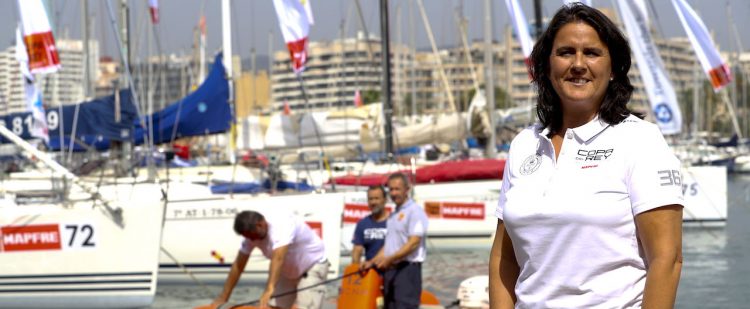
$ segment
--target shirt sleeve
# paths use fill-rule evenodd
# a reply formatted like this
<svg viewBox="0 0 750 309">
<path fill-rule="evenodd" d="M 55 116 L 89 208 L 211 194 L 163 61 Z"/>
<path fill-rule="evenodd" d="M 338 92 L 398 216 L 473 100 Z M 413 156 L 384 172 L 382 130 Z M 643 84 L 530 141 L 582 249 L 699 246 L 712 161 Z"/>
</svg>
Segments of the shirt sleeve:
<svg viewBox="0 0 750 309">
<path fill-rule="evenodd" d="M 506 160 L 504 169 L 503 174 L 502 182 L 499 194 L 498 203 L 495 214 L 499 220 L 503 220 L 503 216 L 505 205 L 507 201 L 507 192 L 511 187 L 511 178 L 510 174 L 511 166 L 511 157 L 509 151 L 509 155 Z"/>
<path fill-rule="evenodd" d="M 408 232 L 408 236 L 416 236 L 423 237 L 426 233 L 428 226 L 428 219 L 424 210 L 417 205 L 414 205 L 416 211 L 412 211 L 411 217 L 409 221 Z"/>
<path fill-rule="evenodd" d="M 363 236 L 364 229 L 363 224 L 364 226 L 364 219 L 357 222 L 353 235 L 351 242 L 354 245 L 363 245 L 364 243 L 364 234 Z"/>
<path fill-rule="evenodd" d="M 626 181 L 629 191 L 632 210 L 634 215 L 656 208 L 674 204 L 683 205 L 682 186 L 683 182 L 681 164 L 667 144 L 658 128 L 654 125 L 643 132 L 635 132 L 638 140 L 638 145 L 631 145 L 630 150 L 629 172 Z"/>
<path fill-rule="evenodd" d="M 254 247 L 249 240 L 250 239 L 244 238 L 241 244 L 240 251 L 241 252 L 245 254 L 250 254 L 254 248 Z"/>
</svg>

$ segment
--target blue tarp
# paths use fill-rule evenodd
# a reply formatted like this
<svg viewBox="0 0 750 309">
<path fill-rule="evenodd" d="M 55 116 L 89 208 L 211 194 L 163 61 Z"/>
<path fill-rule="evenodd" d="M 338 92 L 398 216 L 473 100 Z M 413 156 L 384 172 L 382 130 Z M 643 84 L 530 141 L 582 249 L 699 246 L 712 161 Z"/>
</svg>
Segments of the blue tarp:
<svg viewBox="0 0 750 309">
<path fill-rule="evenodd" d="M 222 60 L 222 55 L 218 53 L 208 76 L 198 89 L 181 100 L 148 117 L 146 121 L 153 121 L 154 139 L 155 144 L 170 142 L 174 134 L 176 138 L 225 132 L 230 128 L 232 113 L 228 103 L 229 95 L 229 86 Z M 142 144 L 144 139 L 144 133 L 149 132 L 140 125 L 136 125 L 136 144 Z"/>
<path fill-rule="evenodd" d="M 214 194 L 227 194 L 231 193 L 240 194 L 252 194 L 270 191 L 271 183 L 269 180 L 265 180 L 262 184 L 255 182 L 239 182 L 215 184 L 210 186 L 211 192 Z M 302 182 L 278 181 L 276 188 L 277 191 L 292 190 L 304 192 L 308 192 L 314 190 L 314 187 L 310 186 L 306 182 Z"/>
<path fill-rule="evenodd" d="M 78 104 L 79 112 L 76 130 L 76 139 L 101 150 L 108 149 L 110 140 L 124 141 L 133 139 L 133 124 L 137 117 L 130 90 L 120 90 L 120 122 L 115 122 L 115 95 L 99 98 Z M 49 141 L 48 148 L 55 150 L 60 150 L 60 118 L 62 120 L 65 148 L 70 145 L 70 136 L 72 132 L 76 105 L 68 105 L 62 107 L 62 119 L 59 115 L 59 108 L 48 109 L 46 113 L 49 130 Z M 9 129 L 24 139 L 33 139 L 28 130 L 31 123 L 31 115 L 28 111 L 24 113 L 16 113 L 0 117 Z M 74 143 L 74 150 L 83 150 L 84 148 Z M 3 143 L 10 142 L 3 139 Z"/>
<path fill-rule="evenodd" d="M 146 121 L 152 121 L 154 125 L 154 140 L 156 144 L 170 142 L 174 133 L 175 138 L 225 132 L 230 128 L 232 113 L 228 102 L 229 96 L 229 86 L 222 60 L 222 55 L 218 54 L 207 78 L 197 90 L 181 100 L 171 104 L 162 110 L 146 118 Z M 76 131 L 76 139 L 99 150 L 105 150 L 109 148 L 111 140 L 125 141 L 129 140 L 139 144 L 143 144 L 145 130 L 137 116 L 130 90 L 122 90 L 120 94 L 121 98 L 121 122 L 115 122 L 114 95 L 101 98 L 79 104 L 80 108 Z M 28 129 L 31 122 L 31 114 L 27 112 L 0 116 L 0 121 L 15 133 L 25 139 L 32 139 Z M 50 129 L 50 139 L 48 147 L 54 150 L 60 150 L 59 131 L 55 123 L 60 123 L 57 108 L 47 109 L 47 117 Z M 63 106 L 64 147 L 69 147 L 74 118 L 75 105 Z M 74 143 L 74 150 L 79 151 L 85 149 Z M 0 138 L 1 143 L 10 142 Z"/>
</svg>

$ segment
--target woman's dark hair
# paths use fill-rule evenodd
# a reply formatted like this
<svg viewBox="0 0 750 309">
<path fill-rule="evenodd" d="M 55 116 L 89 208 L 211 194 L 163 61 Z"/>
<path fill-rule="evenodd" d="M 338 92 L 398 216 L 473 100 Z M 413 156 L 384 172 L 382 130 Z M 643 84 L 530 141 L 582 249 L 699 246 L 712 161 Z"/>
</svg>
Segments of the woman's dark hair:
<svg viewBox="0 0 750 309">
<path fill-rule="evenodd" d="M 599 110 L 599 118 L 609 124 L 618 124 L 632 113 L 626 106 L 630 99 L 633 91 L 633 87 L 627 75 L 631 65 L 630 48 L 628 42 L 613 22 L 600 11 L 580 3 L 574 3 L 564 6 L 555 14 L 546 30 L 537 41 L 531 54 L 532 65 L 530 70 L 532 81 L 537 87 L 538 96 L 537 101 L 537 115 L 543 128 L 549 128 L 551 133 L 556 133 L 562 127 L 562 109 L 559 96 L 553 87 L 549 78 L 550 70 L 550 57 L 555 37 L 562 27 L 573 22 L 584 22 L 593 28 L 597 33 L 599 38 L 608 48 L 610 53 L 613 79 L 609 84 Z"/>
</svg>

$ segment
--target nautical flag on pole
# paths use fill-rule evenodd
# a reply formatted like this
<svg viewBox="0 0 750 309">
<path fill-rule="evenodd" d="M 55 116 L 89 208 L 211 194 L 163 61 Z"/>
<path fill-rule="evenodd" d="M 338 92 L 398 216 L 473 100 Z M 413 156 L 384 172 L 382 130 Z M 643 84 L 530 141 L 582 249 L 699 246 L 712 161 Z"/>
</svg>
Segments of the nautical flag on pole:
<svg viewBox="0 0 750 309">
<path fill-rule="evenodd" d="M 17 0 L 20 14 L 23 33 L 23 40 L 25 44 L 28 55 L 28 65 L 31 73 L 52 73 L 57 71 L 60 67 L 60 62 L 54 39 L 44 6 L 40 0 Z"/>
<path fill-rule="evenodd" d="M 567 5 L 578 2 L 582 3 L 590 7 L 592 6 L 592 1 L 590 0 L 563 0 L 564 4 Z"/>
<path fill-rule="evenodd" d="M 715 47 L 706 27 L 700 18 L 692 8 L 683 0 L 671 0 L 676 11 L 700 62 L 704 70 L 708 76 L 715 91 L 719 91 L 724 86 L 731 82 L 731 75 L 729 67 L 722 60 L 718 51 Z"/>
<path fill-rule="evenodd" d="M 279 21 L 281 31 L 288 48 L 292 62 L 293 70 L 298 74 L 303 71 L 307 58 L 306 48 L 310 27 L 313 23 L 313 16 L 310 7 L 310 0 L 274 0 L 273 2 Z"/>
<path fill-rule="evenodd" d="M 27 105 L 27 109 L 31 112 L 32 120 L 30 131 L 31 136 L 42 138 L 48 144 L 49 138 L 45 112 L 42 102 L 42 97 L 40 92 L 34 83 L 34 78 L 29 69 L 28 57 L 25 45 L 23 41 L 20 28 L 17 28 L 16 35 L 16 45 L 15 56 L 19 64 L 20 71 L 24 82 L 25 98 Z"/>
<path fill-rule="evenodd" d="M 149 0 L 149 7 L 151 18 L 152 23 L 154 24 L 158 24 L 159 22 L 159 17 L 158 0 Z"/>
<path fill-rule="evenodd" d="M 360 107 L 364 105 L 363 104 L 361 94 L 359 89 L 358 88 L 355 92 L 354 100 L 354 104 L 356 107 Z"/>
<path fill-rule="evenodd" d="M 631 0 L 617 0 L 617 4 L 638 66 L 651 107 L 662 133 L 666 135 L 680 133 L 682 125 L 681 113 L 674 89 L 669 79 L 659 53 L 649 31 L 648 24 L 645 17 L 647 13 L 644 8 Z"/>
<path fill-rule="evenodd" d="M 524 15 L 522 9 L 517 0 L 506 0 L 506 5 L 514 27 L 517 37 L 521 44 L 522 50 L 527 68 L 531 68 L 530 57 L 533 47 L 533 42 L 530 36 L 528 28 L 528 24 Z"/>
</svg>

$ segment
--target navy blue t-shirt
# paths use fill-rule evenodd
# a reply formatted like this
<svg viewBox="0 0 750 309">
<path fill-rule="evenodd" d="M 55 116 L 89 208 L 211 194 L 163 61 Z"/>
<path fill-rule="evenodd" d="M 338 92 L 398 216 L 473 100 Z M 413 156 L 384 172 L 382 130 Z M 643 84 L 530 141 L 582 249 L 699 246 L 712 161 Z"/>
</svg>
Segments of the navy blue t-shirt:
<svg viewBox="0 0 750 309">
<path fill-rule="evenodd" d="M 365 259 L 370 260 L 375 257 L 382 247 L 383 247 L 386 233 L 386 224 L 387 220 L 383 220 L 382 222 L 377 222 L 373 220 L 371 216 L 368 215 L 357 223 L 351 244 L 363 246 L 365 251 Z"/>
</svg>

